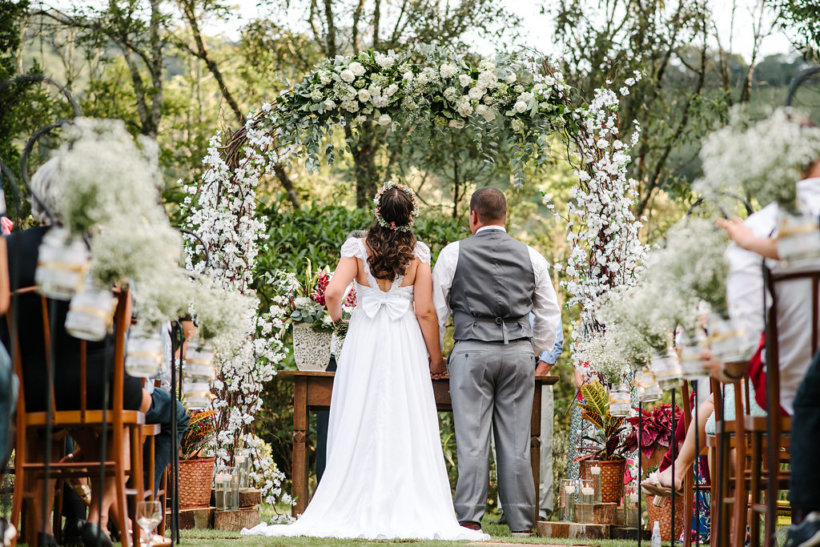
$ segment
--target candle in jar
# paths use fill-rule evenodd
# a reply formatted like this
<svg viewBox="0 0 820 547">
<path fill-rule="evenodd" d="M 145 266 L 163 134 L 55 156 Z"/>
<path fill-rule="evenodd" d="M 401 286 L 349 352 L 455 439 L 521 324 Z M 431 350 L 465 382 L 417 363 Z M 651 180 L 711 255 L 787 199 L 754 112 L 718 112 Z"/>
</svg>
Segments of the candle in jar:
<svg viewBox="0 0 820 547">
<path fill-rule="evenodd" d="M 590 487 L 583 487 L 582 490 L 582 495 L 587 496 L 592 496 L 594 493 L 594 488 Z"/>
<path fill-rule="evenodd" d="M 601 468 L 597 466 L 594 466 L 590 468 L 590 471 L 592 475 L 600 475 L 601 473 Z"/>
<path fill-rule="evenodd" d="M 574 494 L 575 492 L 575 486 L 569 485 L 565 487 L 565 490 L 567 494 Z"/>
</svg>

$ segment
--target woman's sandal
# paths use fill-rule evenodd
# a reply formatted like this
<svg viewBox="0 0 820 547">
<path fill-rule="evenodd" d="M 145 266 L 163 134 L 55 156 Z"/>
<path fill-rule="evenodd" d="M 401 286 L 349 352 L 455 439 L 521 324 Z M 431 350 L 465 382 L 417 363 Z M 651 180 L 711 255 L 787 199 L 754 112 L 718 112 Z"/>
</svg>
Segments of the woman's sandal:
<svg viewBox="0 0 820 547">
<path fill-rule="evenodd" d="M 655 496 L 668 497 L 672 497 L 672 488 L 661 484 L 660 480 L 660 476 L 658 472 L 652 472 L 648 478 L 641 482 L 641 486 L 646 492 Z M 683 487 L 681 486 L 674 494 L 678 496 L 683 495 Z"/>
<path fill-rule="evenodd" d="M 79 482 L 79 480 L 75 478 L 69 478 L 64 481 L 70 489 L 74 492 L 87 507 L 90 507 L 91 501 L 91 489 L 89 485 Z M 61 463 L 70 461 L 74 461 L 79 453 L 79 450 L 76 451 L 67 455 L 60 460 Z"/>
</svg>

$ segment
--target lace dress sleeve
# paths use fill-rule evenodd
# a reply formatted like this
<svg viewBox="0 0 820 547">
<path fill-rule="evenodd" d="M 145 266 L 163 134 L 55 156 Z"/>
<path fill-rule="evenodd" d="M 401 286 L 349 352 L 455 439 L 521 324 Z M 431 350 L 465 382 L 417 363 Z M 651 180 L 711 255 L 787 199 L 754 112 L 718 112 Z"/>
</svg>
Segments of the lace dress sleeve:
<svg viewBox="0 0 820 547">
<path fill-rule="evenodd" d="M 417 241 L 415 248 L 415 256 L 421 261 L 425 263 L 430 264 L 431 260 L 431 252 L 428 246 L 424 242 Z"/>
<path fill-rule="evenodd" d="M 346 257 L 363 258 L 361 255 L 361 246 L 359 240 L 351 237 L 347 239 L 341 248 L 341 256 Z"/>
</svg>

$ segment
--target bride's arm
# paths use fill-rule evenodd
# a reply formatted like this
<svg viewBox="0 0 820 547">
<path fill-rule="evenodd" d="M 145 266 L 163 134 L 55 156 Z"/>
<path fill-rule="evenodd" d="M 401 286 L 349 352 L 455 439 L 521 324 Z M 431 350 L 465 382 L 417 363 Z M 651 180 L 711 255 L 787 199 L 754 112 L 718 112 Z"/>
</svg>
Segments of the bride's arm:
<svg viewBox="0 0 820 547">
<path fill-rule="evenodd" d="M 342 304 L 346 289 L 356 276 L 358 267 L 357 259 L 354 257 L 342 257 L 339 262 L 330 282 L 327 287 L 325 292 L 326 306 L 329 312 L 331 318 L 334 322 L 340 320 L 342 316 Z"/>
<path fill-rule="evenodd" d="M 433 287 L 432 276 L 429 264 L 420 261 L 417 268 L 414 286 L 414 298 L 415 312 L 430 358 L 430 365 L 432 374 L 443 374 L 445 369 L 439 337 L 438 319 L 432 299 Z"/>
</svg>

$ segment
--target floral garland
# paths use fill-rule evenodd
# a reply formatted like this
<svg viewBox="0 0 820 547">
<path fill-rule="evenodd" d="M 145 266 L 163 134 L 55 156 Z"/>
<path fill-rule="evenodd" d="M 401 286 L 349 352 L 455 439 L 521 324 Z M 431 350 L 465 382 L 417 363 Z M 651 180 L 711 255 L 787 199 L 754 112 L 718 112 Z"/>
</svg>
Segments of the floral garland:
<svg viewBox="0 0 820 547">
<path fill-rule="evenodd" d="M 419 205 L 415 193 L 408 186 L 391 181 L 387 181 L 377 193 L 373 200 L 374 208 L 374 216 L 378 224 L 384 228 L 401 232 L 411 231 L 414 224 L 415 220 L 419 213 Z M 381 199 L 384 192 L 392 188 L 396 188 L 406 193 L 410 198 L 413 205 L 413 209 L 408 223 L 398 227 L 394 221 L 388 223 L 383 217 L 380 212 L 381 204 Z"/>
<path fill-rule="evenodd" d="M 567 236 L 571 249 L 565 272 L 570 279 L 562 283 L 571 296 L 568 305 L 581 307 L 581 322 L 573 330 L 573 361 L 587 380 L 594 372 L 595 364 L 584 359 L 579 342 L 604 328 L 595 314 L 600 298 L 616 288 L 634 286 L 646 255 L 646 248 L 638 237 L 642 224 L 631 211 L 637 197 L 635 180 L 628 177 L 628 166 L 631 161 L 629 146 L 622 141 L 618 113 L 621 96 L 629 95 L 629 89 L 641 78 L 637 71 L 632 78 L 628 78 L 617 94 L 609 89 L 597 89 L 592 102 L 587 107 L 574 111 L 573 116 L 579 120 L 577 131 L 573 136 L 581 163 L 575 172 L 581 183 L 571 191 L 568 212 Z M 630 371 L 622 359 L 620 371 L 607 370 L 615 376 L 626 377 Z M 631 136 L 631 146 L 636 145 L 639 135 L 639 128 L 635 127 Z"/>
</svg>

